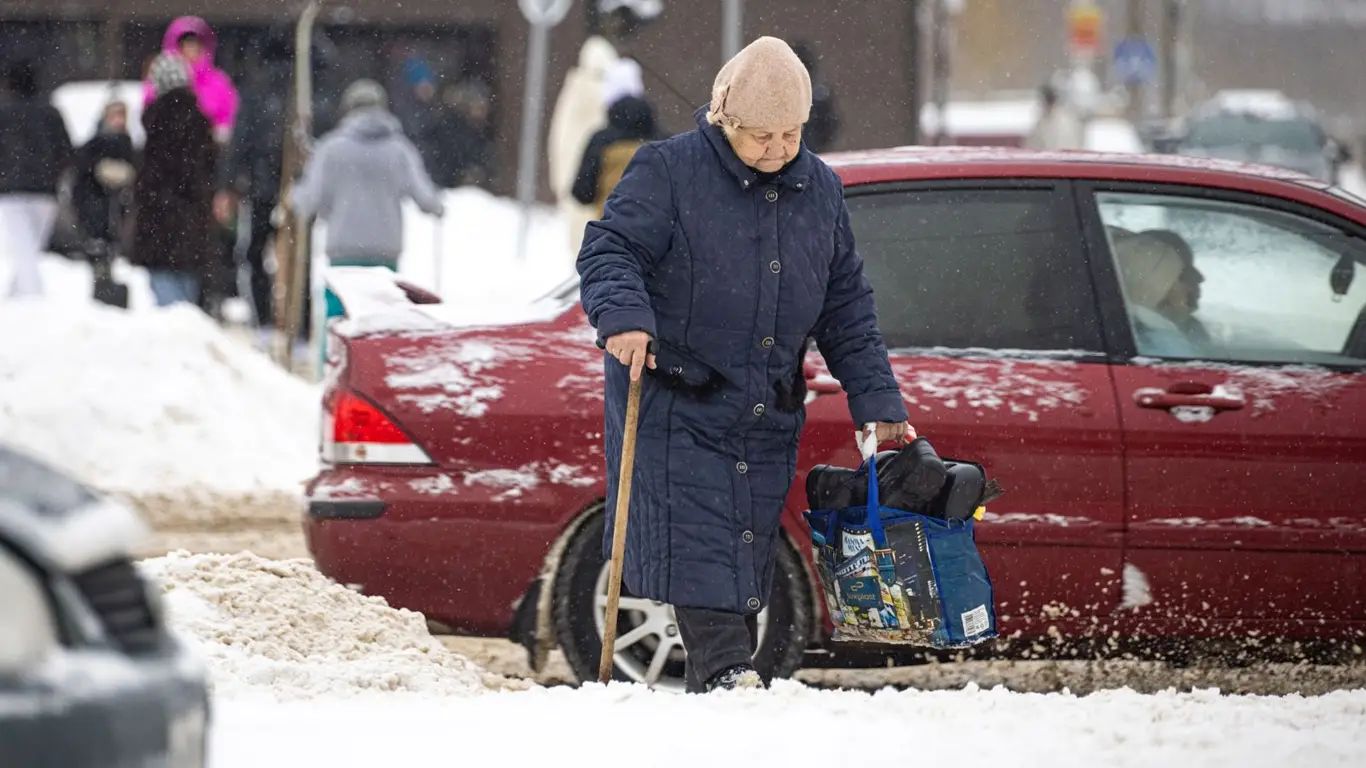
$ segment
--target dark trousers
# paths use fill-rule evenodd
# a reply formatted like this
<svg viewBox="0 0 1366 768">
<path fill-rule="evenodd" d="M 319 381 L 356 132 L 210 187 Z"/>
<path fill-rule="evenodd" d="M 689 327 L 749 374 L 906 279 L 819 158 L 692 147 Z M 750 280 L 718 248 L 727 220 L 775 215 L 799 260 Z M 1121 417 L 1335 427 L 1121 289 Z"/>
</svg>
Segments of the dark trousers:
<svg viewBox="0 0 1366 768">
<path fill-rule="evenodd" d="M 687 658 L 685 669 L 686 690 L 690 693 L 704 693 L 706 682 L 719 673 L 732 666 L 752 663 L 752 656 L 757 648 L 757 615 L 707 609 L 675 607 L 675 613 Z"/>
<path fill-rule="evenodd" d="M 244 256 L 249 273 L 249 281 L 252 302 L 258 325 L 263 326 L 273 326 L 275 322 L 273 310 L 273 281 L 265 266 L 266 245 L 275 230 L 269 219 L 276 204 L 274 199 L 250 198 L 250 236 Z"/>
</svg>

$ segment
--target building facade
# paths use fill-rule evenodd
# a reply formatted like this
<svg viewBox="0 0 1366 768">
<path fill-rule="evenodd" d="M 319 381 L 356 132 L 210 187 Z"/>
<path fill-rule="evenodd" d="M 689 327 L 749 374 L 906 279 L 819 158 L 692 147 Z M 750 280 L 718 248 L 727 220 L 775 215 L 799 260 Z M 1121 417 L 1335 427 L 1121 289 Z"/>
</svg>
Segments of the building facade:
<svg viewBox="0 0 1366 768">
<path fill-rule="evenodd" d="M 1366 131 L 1366 79 L 1355 76 L 1355 63 L 1366 57 L 1366 0 L 1187 0 L 1189 53 L 1188 103 L 1222 88 L 1270 87 L 1310 102 L 1347 130 Z M 319 87 L 338 89 L 355 76 L 377 77 L 396 87 L 403 53 L 419 51 L 446 77 L 476 77 L 486 81 L 494 99 L 496 191 L 507 194 L 513 187 L 525 72 L 527 26 L 513 0 L 330 0 L 319 22 L 331 64 Z M 924 9 L 931 0 L 745 0 L 744 39 L 766 34 L 810 42 L 820 58 L 820 76 L 835 94 L 843 128 L 834 148 L 853 149 L 910 143 L 918 139 L 916 115 L 927 78 L 926 45 L 917 45 L 917 5 Z M 177 15 L 195 13 L 212 22 L 222 38 L 220 64 L 239 79 L 252 69 L 254 42 L 269 25 L 290 22 L 305 4 L 300 0 L 233 0 L 215 6 L 199 0 L 0 0 L 0 59 L 26 55 L 39 59 L 46 86 L 73 79 L 139 76 L 142 63 L 157 49 L 164 24 Z M 1068 60 L 1065 14 L 1072 0 L 964 0 L 953 49 L 951 98 L 981 98 L 1002 90 L 1035 88 Z M 692 109 L 708 100 L 710 83 L 722 60 L 722 3 L 715 0 L 666 0 L 663 16 L 646 26 L 626 51 L 644 65 L 646 87 L 666 130 L 690 128 Z M 586 0 L 576 0 L 574 12 L 553 31 L 544 115 L 546 120 L 565 71 L 574 63 L 587 30 Z M 1107 46 L 1125 35 L 1130 0 L 1095 0 L 1105 13 Z M 1144 29 L 1150 41 L 1159 38 L 1159 1 L 1148 0 Z"/>
<path fill-rule="evenodd" d="M 403 54 L 418 51 L 445 77 L 474 76 L 486 80 L 494 99 L 496 192 L 512 192 L 525 77 L 528 28 L 515 2 L 506 0 L 350 0 L 327 3 L 318 23 L 330 65 L 318 87 L 338 89 L 357 76 L 374 77 L 398 87 Z M 198 0 L 4 0 L 0 5 L 0 58 L 26 56 L 38 61 L 45 87 L 75 79 L 138 78 L 147 59 L 157 51 L 164 26 L 175 16 L 194 13 L 211 22 L 220 38 L 219 64 L 239 81 L 252 71 L 255 44 L 270 25 L 289 23 L 306 4 L 297 0 L 234 0 L 216 7 Z M 820 57 L 820 73 L 835 94 L 843 125 L 837 148 L 860 148 L 910 143 L 915 137 L 912 3 L 896 0 L 860 0 L 857 13 L 824 0 L 748 0 L 744 18 L 746 39 L 763 34 L 810 42 Z M 722 61 L 721 41 L 722 3 L 699 0 L 669 0 L 663 15 L 642 29 L 625 50 L 645 68 L 645 85 L 665 130 L 680 131 L 691 127 L 693 109 L 709 100 L 711 82 Z M 565 71 L 572 67 L 587 31 L 585 2 L 576 2 L 574 12 L 553 31 L 543 124 L 547 121 Z"/>
</svg>

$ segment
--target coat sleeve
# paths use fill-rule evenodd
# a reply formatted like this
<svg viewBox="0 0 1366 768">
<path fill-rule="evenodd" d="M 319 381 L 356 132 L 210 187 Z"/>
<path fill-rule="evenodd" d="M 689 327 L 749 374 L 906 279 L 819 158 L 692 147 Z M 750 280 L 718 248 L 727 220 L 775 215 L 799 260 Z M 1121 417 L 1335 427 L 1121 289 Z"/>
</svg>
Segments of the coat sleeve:
<svg viewBox="0 0 1366 768">
<path fill-rule="evenodd" d="M 327 159 L 332 145 L 325 140 L 318 145 L 316 152 L 307 161 L 300 179 L 292 188 L 290 194 L 290 204 L 298 214 L 306 218 L 319 215 L 326 207 L 326 191 L 329 187 L 327 180 Z"/>
<path fill-rule="evenodd" d="M 586 313 L 602 340 L 627 331 L 643 331 L 656 336 L 655 316 L 645 285 L 645 276 L 669 251 L 675 219 L 672 185 L 664 156 L 657 147 L 645 146 L 631 160 L 620 181 L 606 201 L 602 219 L 588 223 L 576 267 L 581 278 L 581 301 Z"/>
<path fill-rule="evenodd" d="M 432 215 L 444 215 L 444 205 L 441 195 L 424 167 L 419 151 L 410 141 L 403 141 L 402 150 L 407 178 L 406 185 L 408 193 L 423 211 Z"/>
<path fill-rule="evenodd" d="M 50 144 L 53 150 L 53 160 L 59 168 L 65 167 L 76 160 L 76 151 L 73 145 L 64 120 L 58 110 L 54 107 L 47 109 L 45 129 L 48 133 Z"/>
<path fill-rule="evenodd" d="M 835 250 L 822 310 L 813 332 L 818 348 L 832 373 L 841 383 L 847 395 L 849 409 L 856 426 L 872 422 L 902 422 L 908 418 L 903 398 L 890 365 L 884 340 L 878 327 L 873 291 L 864 274 L 862 261 L 857 251 L 847 206 L 842 201 L 834 240 Z"/>
</svg>

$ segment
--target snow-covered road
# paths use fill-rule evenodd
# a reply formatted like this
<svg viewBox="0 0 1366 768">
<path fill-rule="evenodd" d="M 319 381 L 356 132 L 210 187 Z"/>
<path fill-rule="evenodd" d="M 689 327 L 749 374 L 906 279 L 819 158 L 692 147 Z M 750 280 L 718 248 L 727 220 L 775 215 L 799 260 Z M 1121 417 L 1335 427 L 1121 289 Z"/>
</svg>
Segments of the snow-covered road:
<svg viewBox="0 0 1366 768">
<path fill-rule="evenodd" d="M 627 684 L 489 694 L 471 698 L 368 696 L 353 699 L 283 703 L 247 698 L 218 703 L 211 768 L 412 765 L 585 766 L 611 763 L 647 767 L 897 765 L 985 765 L 1095 768 L 1099 766 L 1305 767 L 1360 766 L 1366 751 L 1366 691 L 1343 692 L 1315 698 L 1228 697 L 1213 691 L 1144 695 L 1122 690 L 1085 696 L 1024 694 L 972 688 L 950 692 L 819 692 L 788 682 L 765 692 L 736 692 L 703 697 L 653 693 Z"/>
</svg>

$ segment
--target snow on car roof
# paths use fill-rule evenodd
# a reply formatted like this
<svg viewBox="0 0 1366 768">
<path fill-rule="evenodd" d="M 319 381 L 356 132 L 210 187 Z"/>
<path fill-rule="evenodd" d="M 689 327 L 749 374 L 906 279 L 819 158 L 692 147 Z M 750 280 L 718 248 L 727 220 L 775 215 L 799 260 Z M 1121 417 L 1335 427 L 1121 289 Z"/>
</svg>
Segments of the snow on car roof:
<svg viewBox="0 0 1366 768">
<path fill-rule="evenodd" d="M 1009 175 L 998 169 L 1004 166 L 1030 165 L 1042 170 L 1048 166 L 1069 165 L 1085 165 L 1115 168 L 1128 167 L 1168 168 L 1231 173 L 1292 181 L 1317 188 L 1324 186 L 1310 177 L 1298 171 L 1213 158 L 1182 156 L 1168 154 L 1101 152 L 1080 150 L 1044 151 L 1000 147 L 924 146 L 904 146 L 891 149 L 869 150 L 834 153 L 821 156 L 835 170 L 865 166 L 968 165 L 979 166 L 986 175 Z"/>
<path fill-rule="evenodd" d="M 1206 104 L 1207 109 L 1220 112 L 1247 114 L 1270 120 L 1285 120 L 1300 116 L 1301 110 L 1299 106 L 1282 92 L 1268 89 L 1231 89 L 1218 92 Z"/>
</svg>

